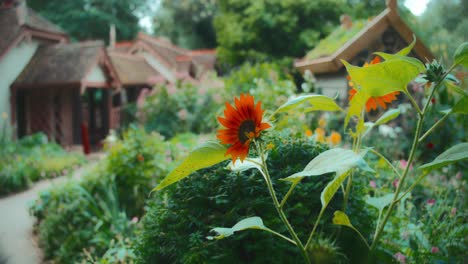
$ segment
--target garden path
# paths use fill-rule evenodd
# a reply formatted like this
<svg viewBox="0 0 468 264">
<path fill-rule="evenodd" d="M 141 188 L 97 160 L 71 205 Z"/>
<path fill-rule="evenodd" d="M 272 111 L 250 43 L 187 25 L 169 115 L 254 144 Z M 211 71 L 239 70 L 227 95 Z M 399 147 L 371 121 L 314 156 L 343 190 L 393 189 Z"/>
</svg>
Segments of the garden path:
<svg viewBox="0 0 468 264">
<path fill-rule="evenodd" d="M 66 180 L 70 178 L 79 179 L 83 173 L 85 171 L 96 164 L 96 161 L 102 157 L 102 153 L 96 153 L 91 156 L 87 165 L 81 167 L 70 176 L 64 176 L 48 180 L 41 181 L 37 183 L 31 188 L 23 192 L 11 195 L 0 199 L 0 256 L 6 257 L 6 264 L 34 264 L 42 262 L 42 254 L 33 235 L 33 230 L 34 218 L 30 216 L 28 210 L 30 203 L 35 200 L 40 192 L 47 189 L 53 185 Z M 3 259 L 0 259 L 1 264 Z"/>
</svg>

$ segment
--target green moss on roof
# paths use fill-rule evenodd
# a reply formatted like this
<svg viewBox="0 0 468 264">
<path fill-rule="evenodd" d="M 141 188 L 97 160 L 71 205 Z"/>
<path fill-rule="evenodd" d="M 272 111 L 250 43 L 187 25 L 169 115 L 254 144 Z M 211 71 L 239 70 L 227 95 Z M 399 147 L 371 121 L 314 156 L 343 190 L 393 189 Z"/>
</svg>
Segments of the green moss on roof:
<svg viewBox="0 0 468 264">
<path fill-rule="evenodd" d="M 338 26 L 330 35 L 320 41 L 314 49 L 310 51 L 306 54 L 306 59 L 310 60 L 328 56 L 332 55 L 335 52 L 341 47 L 348 41 L 354 37 L 357 33 L 367 25 L 368 21 L 366 20 L 360 20 L 356 21 L 353 21 L 353 25 L 350 29 L 346 29 L 342 26 Z"/>
</svg>

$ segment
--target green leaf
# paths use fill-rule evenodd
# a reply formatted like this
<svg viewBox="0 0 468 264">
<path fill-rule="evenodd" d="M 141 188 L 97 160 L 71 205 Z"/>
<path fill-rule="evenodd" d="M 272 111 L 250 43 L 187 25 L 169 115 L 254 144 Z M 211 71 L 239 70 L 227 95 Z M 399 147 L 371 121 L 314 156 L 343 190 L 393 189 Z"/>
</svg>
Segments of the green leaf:
<svg viewBox="0 0 468 264">
<path fill-rule="evenodd" d="M 232 235 L 236 232 L 241 231 L 248 229 L 258 229 L 267 231 L 271 232 L 272 230 L 266 227 L 263 223 L 262 219 L 260 217 L 254 216 L 256 217 L 252 217 L 244 219 L 240 221 L 231 228 L 225 228 L 221 227 L 213 228 L 211 231 L 215 232 L 219 235 L 212 237 L 214 236 L 209 236 L 206 238 L 210 240 L 217 239 L 222 239 L 228 237 Z"/>
<path fill-rule="evenodd" d="M 323 95 L 313 94 L 309 94 L 307 95 L 302 95 L 292 99 L 287 102 L 278 108 L 275 113 L 287 112 L 288 111 L 296 108 L 308 102 L 311 106 L 305 110 L 305 112 L 316 111 L 343 111 L 332 98 Z"/>
<path fill-rule="evenodd" d="M 324 210 L 328 205 L 331 200 L 341 185 L 347 177 L 348 175 L 348 171 L 346 171 L 333 179 L 331 182 L 329 182 L 322 192 L 321 194 L 321 198 L 322 210 Z"/>
<path fill-rule="evenodd" d="M 395 194 L 391 193 L 380 197 L 373 197 L 367 196 L 365 202 L 370 205 L 376 208 L 380 211 L 381 211 L 393 201 L 394 195 Z"/>
<path fill-rule="evenodd" d="M 459 64 L 466 68 L 468 68 L 468 42 L 464 42 L 457 48 L 454 54 L 454 62 L 455 64 Z"/>
<path fill-rule="evenodd" d="M 339 225 L 346 226 L 352 229 L 357 233 L 368 248 L 369 248 L 369 245 L 364 237 L 351 223 L 347 215 L 343 212 L 338 210 L 339 211 L 335 211 L 334 216 L 332 220 L 333 224 Z"/>
<path fill-rule="evenodd" d="M 179 181 L 188 176 L 193 172 L 203 168 L 209 167 L 216 164 L 221 162 L 230 158 L 230 157 L 225 155 L 227 148 L 217 142 L 207 142 L 193 150 L 184 161 L 167 176 L 163 179 L 159 185 L 155 187 L 152 191 L 160 190 L 174 183 Z"/>
<path fill-rule="evenodd" d="M 354 228 L 351 223 L 347 215 L 343 212 L 338 210 L 334 212 L 334 215 L 332 220 L 333 224 L 347 226 L 353 228 Z"/>
<path fill-rule="evenodd" d="M 364 127 L 363 132 L 364 130 L 363 137 L 367 135 L 372 129 L 373 127 L 384 124 L 398 117 L 401 111 L 399 110 L 401 109 L 390 109 L 382 115 L 375 123 L 371 122 L 368 122 L 364 123 Z"/>
<path fill-rule="evenodd" d="M 455 105 L 452 109 L 452 112 L 455 113 L 468 114 L 468 96 L 466 95 L 460 99 Z"/>
<path fill-rule="evenodd" d="M 430 163 L 424 164 L 417 169 L 433 170 L 447 165 L 453 163 L 460 161 L 467 160 L 468 158 L 468 143 L 464 142 L 453 146 L 441 154 L 437 157 Z"/>
<path fill-rule="evenodd" d="M 379 125 L 384 124 L 396 118 L 400 115 L 400 109 L 390 109 L 384 113 L 375 123 L 375 125 Z"/>
<path fill-rule="evenodd" d="M 400 55 L 405 56 L 409 54 L 414 47 L 416 43 L 416 37 L 413 33 L 413 40 L 411 44 L 410 42 L 410 45 L 404 48 L 398 52 L 397 51 L 397 55 Z"/>
<path fill-rule="evenodd" d="M 359 167 L 364 170 L 369 171 L 373 171 L 367 164 L 362 157 L 362 155 L 356 153 L 351 150 L 344 149 L 340 148 L 334 148 L 321 153 L 307 164 L 303 171 L 294 174 L 284 179 L 293 182 L 293 183 L 305 177 L 322 175 L 328 173 L 335 172 L 338 174 L 345 172 L 354 167 Z"/>
<path fill-rule="evenodd" d="M 232 171 L 235 172 L 241 172 L 254 168 L 258 169 L 260 171 L 264 178 L 266 178 L 266 176 L 260 165 L 262 162 L 261 158 L 247 158 L 242 163 L 239 159 L 233 164 L 232 160 L 228 165 L 227 168 Z"/>
<path fill-rule="evenodd" d="M 421 73 L 425 71 L 425 67 L 419 60 L 399 55 L 391 55 L 395 56 L 393 59 L 376 64 L 368 65 L 368 67 L 360 67 L 354 66 L 344 61 L 342 61 L 351 77 L 352 81 L 360 87 L 359 91 L 361 91 L 372 97 L 378 97 L 386 95 L 392 92 L 401 91 L 407 93 L 407 85 Z"/>
<path fill-rule="evenodd" d="M 444 84 L 450 89 L 454 92 L 455 92 L 461 95 L 467 95 L 467 92 L 461 88 L 454 82 L 446 79 L 445 81 L 444 79 Z"/>
</svg>

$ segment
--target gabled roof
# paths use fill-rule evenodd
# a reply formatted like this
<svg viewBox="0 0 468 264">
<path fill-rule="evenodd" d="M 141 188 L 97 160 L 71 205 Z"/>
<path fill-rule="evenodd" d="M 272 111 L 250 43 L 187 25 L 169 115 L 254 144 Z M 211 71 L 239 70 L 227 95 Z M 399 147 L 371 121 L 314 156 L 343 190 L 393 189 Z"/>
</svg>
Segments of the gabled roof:
<svg viewBox="0 0 468 264">
<path fill-rule="evenodd" d="M 200 50 L 190 50 L 189 55 L 195 63 L 203 65 L 206 71 L 207 70 L 213 70 L 215 69 L 216 59 L 216 49 L 204 49 Z"/>
<path fill-rule="evenodd" d="M 123 85 L 137 85 L 154 84 L 154 80 L 165 80 L 158 71 L 149 65 L 143 57 L 137 55 L 125 54 L 118 52 L 109 52 L 109 56 L 111 61 L 115 68 L 120 80 Z"/>
<path fill-rule="evenodd" d="M 107 75 L 109 86 L 115 87 L 119 87 L 120 83 L 116 75 L 112 65 L 108 62 L 108 58 L 102 41 L 91 41 L 68 44 L 59 44 L 39 47 L 35 54 L 25 68 L 12 85 L 13 88 L 31 88 L 52 86 L 75 87 L 80 86 L 82 89 L 85 84 L 86 77 L 95 66 L 101 64 L 107 69 Z M 111 84 L 112 80 L 115 83 Z"/>
<path fill-rule="evenodd" d="M 57 41 L 64 40 L 68 40 L 68 36 L 62 29 L 43 18 L 31 9 L 27 8 L 25 2 L 19 1 L 17 3 L 11 6 L 0 8 L 0 58 L 20 39 L 23 33 L 28 32 L 34 36 L 46 39 L 52 39 Z"/>
<path fill-rule="evenodd" d="M 343 44 L 338 46 L 336 50 L 321 51 L 313 50 L 301 60 L 295 62 L 294 65 L 302 72 L 309 70 L 314 74 L 338 72 L 343 66 L 341 60 L 351 61 L 360 51 L 369 46 L 389 27 L 394 28 L 401 38 L 409 44 L 413 41 L 413 37 L 414 33 L 397 13 L 397 9 L 396 0 L 387 0 L 387 7 L 383 12 L 360 28 L 353 28 L 358 33 L 353 36 L 344 36 L 348 38 Z M 417 38 L 413 52 L 422 60 L 433 60 L 434 56 L 428 48 Z M 341 33 L 334 32 L 336 36 Z M 326 38 L 325 42 L 331 40 Z M 320 42 L 317 47 L 322 46 Z"/>
<path fill-rule="evenodd" d="M 178 47 L 173 44 L 168 40 L 164 38 L 158 37 L 153 37 L 142 32 L 139 32 L 137 38 L 137 42 L 139 41 L 145 44 L 152 49 L 153 52 L 158 54 L 165 62 L 170 67 L 175 69 L 177 66 L 177 58 L 180 56 L 188 56 L 189 51 L 182 48 Z"/>
</svg>

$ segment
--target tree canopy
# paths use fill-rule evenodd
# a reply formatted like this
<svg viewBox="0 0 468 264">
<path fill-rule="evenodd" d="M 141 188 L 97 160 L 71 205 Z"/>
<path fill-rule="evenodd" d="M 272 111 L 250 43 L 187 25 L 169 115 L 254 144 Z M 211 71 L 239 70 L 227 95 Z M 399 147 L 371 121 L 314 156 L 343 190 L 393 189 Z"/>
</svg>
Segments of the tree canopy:
<svg viewBox="0 0 468 264">
<path fill-rule="evenodd" d="M 215 31 L 213 25 L 213 17 L 217 10 L 216 0 L 161 0 L 160 4 L 155 14 L 153 15 L 154 29 L 155 34 L 159 35 L 163 35 L 169 38 L 176 44 L 189 49 L 204 48 L 212 48 L 216 47 L 216 42 Z"/>
<path fill-rule="evenodd" d="M 219 11 L 215 17 L 214 25 L 216 30 L 218 45 L 218 56 L 221 62 L 230 65 L 236 65 L 246 61 L 252 61 L 290 57 L 299 57 L 304 55 L 306 51 L 314 47 L 319 40 L 330 32 L 339 22 L 339 18 L 346 3 L 342 0 L 269 0 L 261 1 L 239 0 L 218 0 Z"/>
<path fill-rule="evenodd" d="M 122 40 L 132 39 L 140 29 L 138 24 L 139 20 L 138 13 L 144 11 L 147 4 L 147 0 L 69 0 L 65 1 L 61 0 L 28 0 L 28 6 L 52 22 L 58 25 L 66 31 L 72 38 L 77 40 L 96 39 L 102 39 L 107 41 L 109 38 L 109 29 L 111 24 L 116 25 L 117 39 Z"/>
</svg>

